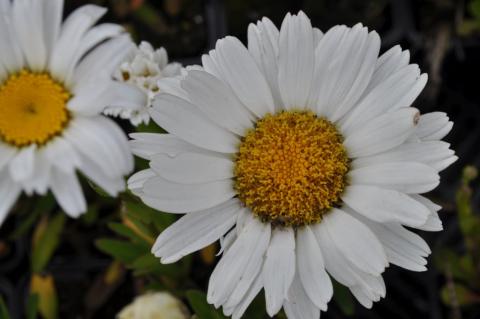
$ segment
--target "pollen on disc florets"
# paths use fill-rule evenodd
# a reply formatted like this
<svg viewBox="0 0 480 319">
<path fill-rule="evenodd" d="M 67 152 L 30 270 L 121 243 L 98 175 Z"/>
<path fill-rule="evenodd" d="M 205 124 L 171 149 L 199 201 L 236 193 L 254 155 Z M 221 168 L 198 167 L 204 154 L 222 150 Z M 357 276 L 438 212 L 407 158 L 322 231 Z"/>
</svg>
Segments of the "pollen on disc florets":
<svg viewBox="0 0 480 319">
<path fill-rule="evenodd" d="M 17 147 L 24 147 L 32 144 L 43 145 L 63 131 L 69 120 L 69 114 L 66 105 L 71 96 L 69 92 L 65 89 L 63 85 L 57 82 L 47 73 L 34 73 L 23 69 L 20 73 L 10 75 L 3 83 L 0 83 L 0 140 Z"/>
<path fill-rule="evenodd" d="M 349 159 L 342 143 L 343 139 L 333 124 L 324 118 L 317 117 L 314 113 L 305 111 L 286 111 L 273 115 L 267 115 L 256 123 L 256 127 L 248 132 L 242 141 L 235 162 L 235 186 L 239 199 L 258 217 L 263 221 L 286 226 L 299 226 L 318 223 L 324 214 L 340 202 L 340 196 L 346 185 L 346 177 L 349 167 Z"/>
</svg>

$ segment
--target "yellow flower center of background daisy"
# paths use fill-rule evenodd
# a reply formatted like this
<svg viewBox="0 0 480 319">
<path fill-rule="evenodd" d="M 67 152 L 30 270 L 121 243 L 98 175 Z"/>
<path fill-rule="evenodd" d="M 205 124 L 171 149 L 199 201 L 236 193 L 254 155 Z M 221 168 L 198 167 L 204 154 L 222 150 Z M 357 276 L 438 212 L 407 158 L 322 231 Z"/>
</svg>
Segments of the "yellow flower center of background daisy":
<svg viewBox="0 0 480 319">
<path fill-rule="evenodd" d="M 349 167 L 349 160 L 342 143 L 343 139 L 333 124 L 324 118 L 320 118 L 311 112 L 287 111 L 272 115 L 267 115 L 256 123 L 256 127 L 248 132 L 240 145 L 235 164 L 235 188 L 239 198 L 262 221 L 285 226 L 301 226 L 320 222 L 323 215 L 340 202 L 340 196 L 346 185 L 346 177 Z"/>
<path fill-rule="evenodd" d="M 42 73 L 35 73 L 24 70 L 19 73 L 11 75 L 7 80 L 0 84 L 0 139 L 9 144 L 19 147 L 27 146 L 33 144 L 43 145 L 62 132 L 69 120 L 69 115 L 66 105 L 71 96 L 69 92 L 60 84 L 52 79 L 48 74 Z"/>
</svg>

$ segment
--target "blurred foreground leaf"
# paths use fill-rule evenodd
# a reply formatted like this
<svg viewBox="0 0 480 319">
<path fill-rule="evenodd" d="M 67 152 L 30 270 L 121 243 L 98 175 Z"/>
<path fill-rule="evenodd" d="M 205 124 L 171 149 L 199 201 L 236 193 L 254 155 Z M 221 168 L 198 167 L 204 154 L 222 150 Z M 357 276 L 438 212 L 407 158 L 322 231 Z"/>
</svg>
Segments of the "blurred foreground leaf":
<svg viewBox="0 0 480 319">
<path fill-rule="evenodd" d="M 140 244 L 133 243 L 125 241 L 112 239 L 100 239 L 95 242 L 98 249 L 120 261 L 124 263 L 129 264 L 133 262 L 138 258 L 143 255 L 148 247 L 144 245 Z"/>
<path fill-rule="evenodd" d="M 50 220 L 47 216 L 43 217 L 37 226 L 33 235 L 32 244 L 33 249 L 31 259 L 31 265 L 32 271 L 37 273 L 41 272 L 49 261 L 55 250 L 58 246 L 60 241 L 60 236 L 65 223 L 65 216 L 63 213 L 59 213 Z"/>
<path fill-rule="evenodd" d="M 51 212 L 57 203 L 50 192 L 47 196 L 43 196 L 39 197 L 37 201 L 33 204 L 35 205 L 33 211 L 29 211 L 26 217 L 22 219 L 22 220 L 19 226 L 15 227 L 15 229 L 10 236 L 12 240 L 16 239 L 28 232 L 42 214 L 47 214 Z"/>
<path fill-rule="evenodd" d="M 29 319 L 36 319 L 37 317 L 39 300 L 39 296 L 36 294 L 30 294 L 27 301 L 26 308 L 26 318 Z"/>
<path fill-rule="evenodd" d="M 189 290 L 186 294 L 188 300 L 192 308 L 199 319 L 222 319 L 226 318 L 219 310 L 215 309 L 212 305 L 208 304 L 206 298 L 206 294 L 200 291 L 194 290 Z"/>
<path fill-rule="evenodd" d="M 0 319 L 10 319 L 10 316 L 6 305 L 4 300 L 0 295 Z"/>
<path fill-rule="evenodd" d="M 41 315 L 46 319 L 54 319 L 58 318 L 58 299 L 53 277 L 50 275 L 41 276 L 43 275 L 33 274 L 31 279 L 30 290 L 31 294 L 36 294 L 38 297 L 38 308 Z"/>
</svg>

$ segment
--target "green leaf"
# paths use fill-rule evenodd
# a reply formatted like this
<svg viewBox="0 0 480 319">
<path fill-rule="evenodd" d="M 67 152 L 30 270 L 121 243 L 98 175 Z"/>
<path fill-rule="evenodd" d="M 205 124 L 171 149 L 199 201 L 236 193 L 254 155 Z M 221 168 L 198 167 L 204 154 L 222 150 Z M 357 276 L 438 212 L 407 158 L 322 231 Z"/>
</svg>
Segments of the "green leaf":
<svg viewBox="0 0 480 319">
<path fill-rule="evenodd" d="M 123 236 L 131 240 L 132 242 L 137 243 L 148 243 L 146 239 L 142 237 L 130 228 L 127 226 L 121 223 L 109 223 L 108 226 L 110 229 L 119 235 Z"/>
<path fill-rule="evenodd" d="M 59 244 L 61 232 L 62 232 L 65 222 L 65 216 L 63 213 L 59 213 L 49 221 L 47 217 L 40 222 L 37 226 L 33 238 L 33 248 L 31 260 L 31 267 L 33 272 L 40 273 L 47 264 Z"/>
<path fill-rule="evenodd" d="M 474 0 L 470 2 L 469 6 L 469 10 L 472 15 L 473 16 L 478 19 L 480 19 L 480 0 Z"/>
<path fill-rule="evenodd" d="M 126 264 L 132 263 L 138 258 L 148 252 L 149 252 L 149 247 L 146 245 L 142 245 L 125 241 L 109 239 L 100 239 L 95 242 L 98 249 L 105 253 L 110 255 L 114 258 Z"/>
<path fill-rule="evenodd" d="M 128 214 L 130 218 L 139 220 L 146 224 L 155 224 L 157 231 L 161 231 L 171 225 L 176 219 L 173 214 L 168 214 L 160 212 L 154 209 L 147 206 L 140 202 L 126 201 L 125 203 Z"/>
<path fill-rule="evenodd" d="M 39 301 L 39 296 L 36 294 L 30 294 L 27 301 L 26 310 L 26 318 L 29 319 L 36 319 L 37 317 Z"/>
<path fill-rule="evenodd" d="M 0 295 L 0 319 L 10 319 L 10 316 L 6 305 L 4 300 Z"/>
<path fill-rule="evenodd" d="M 333 280 L 332 281 L 334 289 L 334 294 L 333 298 L 343 313 L 347 316 L 352 316 L 354 315 L 355 305 L 354 301 L 350 292 L 348 288 L 340 284 Z"/>
<path fill-rule="evenodd" d="M 29 231 L 38 219 L 41 214 L 47 214 L 52 211 L 56 204 L 55 200 L 51 194 L 46 195 L 48 196 L 43 196 L 38 198 L 38 200 L 34 203 L 35 207 L 32 212 L 28 212 L 27 218 L 24 218 L 20 225 L 16 227 L 12 233 L 9 238 L 13 240 L 17 239 Z"/>
<path fill-rule="evenodd" d="M 206 296 L 203 292 L 196 290 L 189 290 L 186 294 L 188 300 L 192 308 L 199 319 L 222 319 L 226 318 L 220 311 L 215 309 L 212 305 L 208 304 L 206 300 Z"/>
</svg>

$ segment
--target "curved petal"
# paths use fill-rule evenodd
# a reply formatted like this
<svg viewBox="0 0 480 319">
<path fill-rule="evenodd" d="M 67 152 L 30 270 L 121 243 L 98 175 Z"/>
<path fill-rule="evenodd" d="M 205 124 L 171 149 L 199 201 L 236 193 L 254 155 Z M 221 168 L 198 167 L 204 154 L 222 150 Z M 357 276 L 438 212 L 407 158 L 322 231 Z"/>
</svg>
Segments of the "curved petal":
<svg viewBox="0 0 480 319">
<path fill-rule="evenodd" d="M 173 158 L 180 154 L 188 152 L 191 153 L 205 153 L 209 154 L 210 152 L 190 144 L 178 138 L 171 134 L 147 133 L 131 133 L 129 136 L 134 140 L 129 141 L 132 152 L 137 156 L 147 159 L 151 159 L 151 157 L 157 154 L 165 154 Z M 212 152 L 210 153 L 215 154 L 216 153 Z"/>
<path fill-rule="evenodd" d="M 297 262 L 298 268 L 297 272 L 306 293 L 314 304 L 322 310 L 326 311 L 328 302 L 329 302 L 333 294 L 333 287 L 330 278 L 325 269 L 324 259 L 316 238 L 309 226 L 303 226 L 305 228 L 297 230 Z"/>
<path fill-rule="evenodd" d="M 43 1 L 27 0 L 21 1 L 12 1 L 12 17 L 13 25 L 16 31 L 16 38 L 21 48 L 27 63 L 30 69 L 39 72 L 44 70 L 47 60 L 47 49 L 45 43 L 44 35 L 45 31 L 43 27 Z"/>
<path fill-rule="evenodd" d="M 174 263 L 185 256 L 206 246 L 216 241 L 230 229 L 235 223 L 237 214 L 241 207 L 237 199 L 232 199 L 224 203 L 215 207 L 206 210 L 188 214 L 184 216 L 160 234 L 152 248 L 152 253 L 157 257 L 161 258 L 161 262 L 165 264 Z"/>
<path fill-rule="evenodd" d="M 2 225 L 8 214 L 10 210 L 20 195 L 21 191 L 21 188 L 19 184 L 14 182 L 9 176 L 7 169 L 2 172 L 0 170 L 0 226 Z"/>
<path fill-rule="evenodd" d="M 274 101 L 275 112 L 283 109 L 283 104 L 278 83 L 278 73 L 279 31 L 273 23 L 272 21 L 264 17 L 262 20 L 257 22 L 257 25 L 251 23 L 248 28 L 248 49 L 261 71 L 264 75 L 270 87 Z"/>
<path fill-rule="evenodd" d="M 267 82 L 264 76 L 259 69 L 249 52 L 239 40 L 229 36 L 221 40 L 217 41 L 215 54 L 211 56 L 222 75 L 221 78 L 228 83 L 233 91 L 241 102 L 258 117 L 263 117 L 265 114 L 274 112 L 274 107 L 273 98 Z"/>
<path fill-rule="evenodd" d="M 253 117 L 245 107 L 238 100 L 230 88 L 221 81 L 207 72 L 206 71 L 189 71 L 187 76 L 181 82 L 181 87 L 186 91 L 189 96 L 189 100 L 193 102 L 199 109 L 218 125 L 239 135 L 243 136 L 253 125 L 252 121 Z"/>
<path fill-rule="evenodd" d="M 245 225 L 236 240 L 223 256 L 210 277 L 207 298 L 208 302 L 218 307 L 228 301 L 234 291 L 243 290 L 247 291 L 255 277 L 244 277 L 245 272 L 253 269 L 257 267 L 260 268 L 263 261 L 263 256 L 267 249 L 270 238 L 270 224 L 263 223 L 257 220 L 253 215 L 249 214 Z M 242 296 L 238 295 L 240 303 Z M 239 303 L 231 303 L 235 305 Z"/>
<path fill-rule="evenodd" d="M 279 39 L 278 74 L 278 84 L 280 93 L 286 109 L 299 108 L 305 108 L 312 83 L 315 62 L 314 57 L 313 30 L 309 19 L 303 12 L 299 12 L 298 16 L 287 14 L 282 24 Z"/>
<path fill-rule="evenodd" d="M 427 165 L 414 162 L 398 162 L 388 163 L 383 163 L 375 164 L 351 170 L 348 174 L 351 185 L 372 185 L 379 186 L 409 194 L 414 193 L 424 193 L 433 190 L 440 182 L 440 178 L 436 170 Z"/>
<path fill-rule="evenodd" d="M 183 153 L 173 158 L 165 154 L 157 154 L 151 158 L 150 167 L 156 171 L 159 176 L 174 182 L 185 184 L 196 184 L 228 179 L 234 177 L 234 163 L 229 159 L 223 157 L 208 155 L 197 153 Z"/>
<path fill-rule="evenodd" d="M 367 156 L 377 154 L 393 148 L 403 143 L 407 138 L 413 134 L 414 130 L 419 114 L 418 110 L 414 108 L 402 108 L 402 109 L 384 114 L 376 118 L 358 130 L 346 136 L 344 144 L 350 157 L 354 158 Z"/>
<path fill-rule="evenodd" d="M 319 228 L 325 227 L 337 249 L 356 267 L 366 273 L 375 276 L 380 275 L 388 264 L 387 258 L 384 251 L 381 243 L 378 239 L 367 226 L 350 215 L 339 209 L 333 209 L 330 213 L 325 216 Z"/>
<path fill-rule="evenodd" d="M 263 279 L 265 294 L 267 313 L 272 317 L 279 312 L 287 295 L 295 274 L 295 235 L 292 228 L 277 228 L 272 230 L 272 237 L 266 254 L 265 261 L 261 275 Z"/>
<path fill-rule="evenodd" d="M 151 115 L 155 122 L 168 132 L 190 143 L 203 148 L 224 153 L 237 153 L 237 146 L 240 142 L 237 136 L 230 132 L 218 126 L 200 112 L 195 106 L 184 100 L 175 96 L 167 94 L 159 94 L 154 100 Z"/>
<path fill-rule="evenodd" d="M 64 211 L 71 217 L 76 218 L 86 211 L 87 207 L 85 198 L 82 189 L 75 173 L 65 173 L 59 170 L 54 169 L 51 173 L 51 189 L 56 199 Z"/>
<path fill-rule="evenodd" d="M 230 199 L 235 196 L 231 180 L 216 181 L 202 184 L 180 184 L 171 182 L 158 176 L 146 181 L 143 188 L 143 193 L 156 201 L 148 204 L 155 208 L 164 211 L 175 213 L 184 213 L 201 210 L 213 207 L 222 203 Z"/>
<path fill-rule="evenodd" d="M 397 191 L 384 189 L 379 187 L 362 185 L 348 186 L 342 197 L 343 201 L 357 212 L 372 220 L 379 222 L 398 222 L 405 225 L 415 227 L 423 225 L 431 213 L 425 206 L 403 193 Z"/>
<path fill-rule="evenodd" d="M 289 319 L 318 319 L 320 316 L 320 310 L 310 299 L 307 295 L 297 274 L 294 279 L 290 288 L 287 299 L 285 301 L 284 305 L 284 309 L 286 314 Z"/>
<path fill-rule="evenodd" d="M 73 12 L 64 22 L 61 29 L 61 32 L 55 44 L 50 56 L 49 67 L 51 74 L 58 79 L 62 80 L 66 80 L 71 71 L 75 66 L 75 56 L 80 44 L 82 38 L 87 31 L 106 13 L 107 9 L 94 5 L 85 5 Z"/>
</svg>

